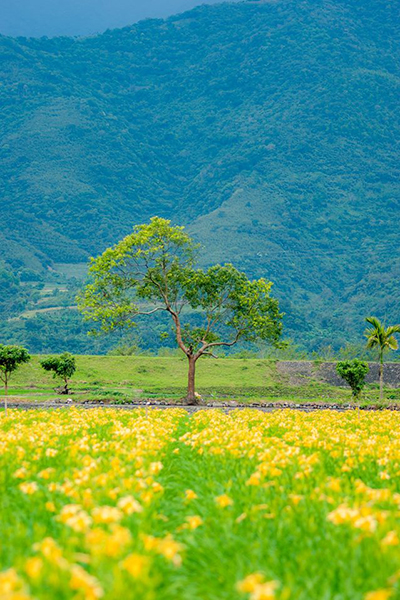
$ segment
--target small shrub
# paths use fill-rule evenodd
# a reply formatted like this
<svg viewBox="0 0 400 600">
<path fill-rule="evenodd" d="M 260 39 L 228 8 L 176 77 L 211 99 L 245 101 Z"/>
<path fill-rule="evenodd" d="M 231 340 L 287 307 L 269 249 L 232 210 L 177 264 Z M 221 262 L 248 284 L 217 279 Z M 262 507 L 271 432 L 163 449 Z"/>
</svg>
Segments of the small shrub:
<svg viewBox="0 0 400 600">
<path fill-rule="evenodd" d="M 351 388 L 354 397 L 359 398 L 365 383 L 365 377 L 369 370 L 368 364 L 358 359 L 342 361 L 337 363 L 336 370 L 340 377 L 346 381 Z"/>
</svg>

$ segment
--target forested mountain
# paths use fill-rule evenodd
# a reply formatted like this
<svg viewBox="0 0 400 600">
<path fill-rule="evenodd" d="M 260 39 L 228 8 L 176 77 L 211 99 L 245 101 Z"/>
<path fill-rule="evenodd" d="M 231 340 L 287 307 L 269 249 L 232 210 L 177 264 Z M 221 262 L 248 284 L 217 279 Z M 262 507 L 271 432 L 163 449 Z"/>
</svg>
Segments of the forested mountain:
<svg viewBox="0 0 400 600">
<path fill-rule="evenodd" d="M 279 0 L 204 6 L 166 20 L 152 20 L 90 38 L 18 39 L 0 37 L 1 57 L 1 257 L 11 271 L 33 280 L 32 270 L 42 277 L 59 263 L 81 263 L 130 231 L 132 226 L 156 214 L 186 225 L 204 246 L 203 262 L 230 261 L 250 274 L 271 278 L 286 313 L 286 332 L 310 347 L 360 336 L 367 312 L 399 322 L 400 263 L 399 102 L 400 82 L 399 5 L 389 0 Z"/>
</svg>

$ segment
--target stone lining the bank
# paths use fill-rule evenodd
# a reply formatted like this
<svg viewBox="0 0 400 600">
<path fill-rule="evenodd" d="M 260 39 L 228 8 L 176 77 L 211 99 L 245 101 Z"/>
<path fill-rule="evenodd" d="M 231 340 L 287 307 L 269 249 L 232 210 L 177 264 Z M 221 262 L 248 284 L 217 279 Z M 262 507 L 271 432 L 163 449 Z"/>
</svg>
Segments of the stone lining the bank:
<svg viewBox="0 0 400 600">
<path fill-rule="evenodd" d="M 348 387 L 346 383 L 340 378 L 336 372 L 336 362 L 298 361 L 277 361 L 277 372 L 288 378 L 289 385 L 307 385 L 312 380 L 340 387 Z M 400 362 L 398 363 L 386 363 L 384 366 L 384 380 L 385 386 L 395 388 L 400 388 Z M 376 363 L 369 363 L 370 370 L 366 377 L 366 383 L 379 383 L 379 365 Z"/>
</svg>

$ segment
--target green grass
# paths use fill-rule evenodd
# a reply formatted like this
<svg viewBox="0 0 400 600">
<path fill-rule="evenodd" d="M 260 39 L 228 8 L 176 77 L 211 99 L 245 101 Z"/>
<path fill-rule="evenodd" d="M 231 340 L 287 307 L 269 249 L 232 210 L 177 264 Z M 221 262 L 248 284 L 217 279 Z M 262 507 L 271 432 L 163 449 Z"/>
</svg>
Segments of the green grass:
<svg viewBox="0 0 400 600">
<path fill-rule="evenodd" d="M 184 397 L 187 377 L 187 363 L 185 358 L 174 357 L 122 356 L 89 356 L 83 355 L 77 357 L 77 370 L 71 381 L 72 399 L 77 400 L 97 400 L 122 402 L 140 398 L 177 400 Z M 197 389 L 207 401 L 237 400 L 244 402 L 252 402 L 291 401 L 297 403 L 317 401 L 324 402 L 347 403 L 352 399 L 348 388 L 339 388 L 310 379 L 305 380 L 305 385 L 289 385 L 288 380 L 277 371 L 275 361 L 259 359 L 224 359 L 216 360 L 205 358 L 197 363 Z M 11 397 L 39 401 L 54 399 L 57 395 L 54 390 L 59 384 L 39 366 L 40 356 L 34 356 L 29 364 L 24 365 L 13 375 L 9 392 Z M 377 403 L 379 394 L 374 384 L 366 388 L 363 400 L 364 404 Z M 395 402 L 400 400 L 400 390 L 386 390 L 386 401 Z"/>
</svg>

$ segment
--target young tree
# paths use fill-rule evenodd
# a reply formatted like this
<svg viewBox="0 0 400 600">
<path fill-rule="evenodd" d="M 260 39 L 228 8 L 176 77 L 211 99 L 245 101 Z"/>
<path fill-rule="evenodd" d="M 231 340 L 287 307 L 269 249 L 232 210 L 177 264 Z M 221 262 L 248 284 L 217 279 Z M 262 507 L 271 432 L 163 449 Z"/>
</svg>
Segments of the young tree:
<svg viewBox="0 0 400 600">
<path fill-rule="evenodd" d="M 398 345 L 397 341 L 393 334 L 400 333 L 400 325 L 390 326 L 386 328 L 376 317 L 367 317 L 365 321 L 373 328 L 366 330 L 365 335 L 367 338 L 367 348 L 377 348 L 379 355 L 379 369 L 380 391 L 380 400 L 383 401 L 383 363 L 384 353 L 391 350 L 398 350 Z"/>
<path fill-rule="evenodd" d="M 58 356 L 49 357 L 39 362 L 44 370 L 53 372 L 53 379 L 58 377 L 63 380 L 64 384 L 62 392 L 64 394 L 68 394 L 69 392 L 68 384 L 76 369 L 75 358 L 72 354 L 66 352 Z"/>
<path fill-rule="evenodd" d="M 135 317 L 163 311 L 170 315 L 178 346 L 188 358 L 188 377 L 187 402 L 194 404 L 198 402 L 195 392 L 195 372 L 197 360 L 202 356 L 213 356 L 216 348 L 233 346 L 240 340 L 267 340 L 276 344 L 279 340 L 282 327 L 278 301 L 270 297 L 271 283 L 263 279 L 252 281 L 231 265 L 216 265 L 206 270 L 194 269 L 198 247 L 184 231 L 183 227 L 171 226 L 170 221 L 155 217 L 149 223 L 136 226 L 131 234 L 97 258 L 92 260 L 89 272 L 92 281 L 78 298 L 78 305 L 85 317 L 99 323 L 103 332 L 122 326 L 135 326 Z M 193 317 L 188 320 L 187 312 Z"/>
<path fill-rule="evenodd" d="M 31 358 L 29 352 L 23 347 L 12 345 L 9 346 L 0 344 L 0 379 L 4 382 L 5 395 L 5 399 L 4 403 L 5 413 L 7 415 L 8 385 L 11 374 L 17 369 L 20 364 L 28 362 Z"/>
<path fill-rule="evenodd" d="M 337 362 L 336 369 L 337 373 L 348 383 L 351 388 L 354 398 L 358 399 L 365 384 L 365 377 L 369 370 L 368 364 L 358 359 L 348 360 Z"/>
</svg>

